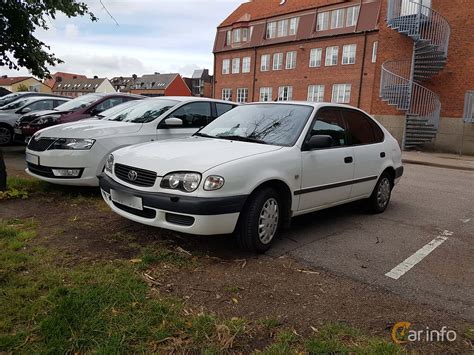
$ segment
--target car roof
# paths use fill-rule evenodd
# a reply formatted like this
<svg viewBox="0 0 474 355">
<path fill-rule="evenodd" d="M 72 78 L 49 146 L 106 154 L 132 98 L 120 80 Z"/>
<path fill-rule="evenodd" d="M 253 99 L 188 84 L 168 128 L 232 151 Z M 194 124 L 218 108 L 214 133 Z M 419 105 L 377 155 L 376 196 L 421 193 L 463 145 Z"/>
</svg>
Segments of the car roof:
<svg viewBox="0 0 474 355">
<path fill-rule="evenodd" d="M 64 97 L 60 97 L 50 96 L 44 95 L 46 96 L 39 96 L 25 97 L 24 100 L 28 100 L 28 102 L 33 102 L 42 100 L 46 99 L 53 100 L 58 99 L 56 100 L 68 101 L 72 99 L 70 98 Z"/>
<path fill-rule="evenodd" d="M 321 102 L 301 101 L 292 100 L 290 101 L 277 101 L 255 102 L 251 102 L 244 105 L 265 104 L 286 105 L 284 104 L 303 105 L 310 106 L 316 108 L 316 109 L 324 107 L 333 107 L 348 108 L 353 109 L 362 110 L 354 106 L 349 105 L 345 104 L 328 102 Z"/>
<path fill-rule="evenodd" d="M 157 100 L 162 99 L 166 99 L 173 100 L 181 102 L 196 101 L 206 101 L 219 103 L 237 105 L 241 105 L 240 103 L 210 98 L 205 97 L 187 96 L 161 96 L 157 97 L 148 97 L 147 100 L 153 99 Z"/>
</svg>

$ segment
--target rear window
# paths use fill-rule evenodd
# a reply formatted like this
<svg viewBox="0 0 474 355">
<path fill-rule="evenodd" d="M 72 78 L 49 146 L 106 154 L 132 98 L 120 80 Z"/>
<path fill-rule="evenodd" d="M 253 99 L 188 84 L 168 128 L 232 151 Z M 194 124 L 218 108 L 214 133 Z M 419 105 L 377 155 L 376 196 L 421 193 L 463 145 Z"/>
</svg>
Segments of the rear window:
<svg viewBox="0 0 474 355">
<path fill-rule="evenodd" d="M 350 143 L 353 145 L 361 145 L 377 143 L 383 141 L 383 133 L 379 127 L 367 116 L 363 113 L 359 111 L 353 110 L 344 110 L 343 114 L 348 126 Z"/>
</svg>

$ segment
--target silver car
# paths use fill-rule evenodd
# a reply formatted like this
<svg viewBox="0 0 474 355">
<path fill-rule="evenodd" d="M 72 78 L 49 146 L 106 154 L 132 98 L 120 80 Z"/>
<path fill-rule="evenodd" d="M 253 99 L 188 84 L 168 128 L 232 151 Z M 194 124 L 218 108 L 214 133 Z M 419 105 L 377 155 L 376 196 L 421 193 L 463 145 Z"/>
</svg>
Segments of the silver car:
<svg viewBox="0 0 474 355">
<path fill-rule="evenodd" d="M 70 100 L 66 98 L 50 96 L 35 96 L 33 97 L 29 97 L 17 100 L 0 108 L 0 146 L 10 144 L 13 138 L 13 127 L 18 118 L 27 113 L 42 110 L 50 110 Z"/>
</svg>

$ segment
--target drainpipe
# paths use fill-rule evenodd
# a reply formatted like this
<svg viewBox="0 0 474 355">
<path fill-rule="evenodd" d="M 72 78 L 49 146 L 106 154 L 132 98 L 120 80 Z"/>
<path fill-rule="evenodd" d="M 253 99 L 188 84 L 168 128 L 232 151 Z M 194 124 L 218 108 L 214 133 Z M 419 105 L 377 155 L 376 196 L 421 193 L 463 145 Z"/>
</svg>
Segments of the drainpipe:
<svg viewBox="0 0 474 355">
<path fill-rule="evenodd" d="M 256 83 L 255 85 L 256 77 L 256 59 L 257 49 L 258 48 L 254 47 L 254 62 L 253 75 L 252 92 L 252 102 L 255 102 L 255 91 Z"/>
<path fill-rule="evenodd" d="M 215 93 L 215 89 L 216 83 L 215 85 L 216 73 L 216 55 L 214 52 L 214 67 L 213 71 L 212 88 L 212 98 L 216 99 Z"/>
<path fill-rule="evenodd" d="M 363 78 L 364 74 L 365 64 L 367 41 L 367 31 L 364 31 L 364 45 L 362 61 L 361 69 L 360 73 L 359 88 L 358 96 L 357 107 L 360 108 L 361 97 L 362 87 Z"/>
</svg>

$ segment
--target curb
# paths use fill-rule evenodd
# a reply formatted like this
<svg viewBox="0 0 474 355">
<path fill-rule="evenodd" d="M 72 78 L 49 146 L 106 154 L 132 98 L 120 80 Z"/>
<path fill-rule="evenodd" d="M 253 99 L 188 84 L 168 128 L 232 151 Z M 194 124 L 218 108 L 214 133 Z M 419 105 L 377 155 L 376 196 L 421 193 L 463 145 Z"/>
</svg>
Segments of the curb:
<svg viewBox="0 0 474 355">
<path fill-rule="evenodd" d="M 474 171 L 474 167 L 464 166 L 458 166 L 439 163 L 415 160 L 407 159 L 402 159 L 402 162 L 408 164 L 419 165 L 443 168 L 455 170 L 468 171 Z"/>
</svg>

